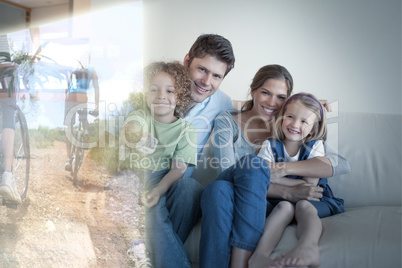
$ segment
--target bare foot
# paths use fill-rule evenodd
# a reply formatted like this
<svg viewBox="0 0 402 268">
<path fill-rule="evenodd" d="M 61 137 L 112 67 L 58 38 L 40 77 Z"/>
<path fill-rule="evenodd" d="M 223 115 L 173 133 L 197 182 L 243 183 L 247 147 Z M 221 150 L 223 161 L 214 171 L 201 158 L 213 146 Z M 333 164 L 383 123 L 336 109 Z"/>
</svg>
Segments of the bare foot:
<svg viewBox="0 0 402 268">
<path fill-rule="evenodd" d="M 308 247 L 305 246 L 301 247 L 297 247 L 288 253 L 281 257 L 276 258 L 274 265 L 278 265 L 280 267 L 308 267 L 315 268 L 319 267 L 321 263 L 320 260 L 319 251 L 317 247 Z"/>
<path fill-rule="evenodd" d="M 280 267 L 275 264 L 275 260 L 271 259 L 265 255 L 254 252 L 254 253 L 250 258 L 248 262 L 248 268 L 273 268 Z"/>
</svg>

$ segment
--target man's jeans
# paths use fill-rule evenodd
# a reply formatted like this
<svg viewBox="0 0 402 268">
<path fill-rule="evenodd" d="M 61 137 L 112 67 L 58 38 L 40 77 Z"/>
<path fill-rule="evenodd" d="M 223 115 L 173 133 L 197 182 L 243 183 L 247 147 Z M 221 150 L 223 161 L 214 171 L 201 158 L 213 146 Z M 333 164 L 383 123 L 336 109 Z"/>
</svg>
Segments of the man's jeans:
<svg viewBox="0 0 402 268">
<path fill-rule="evenodd" d="M 200 267 L 215 267 L 224 268 L 229 267 L 232 246 L 250 251 L 254 251 L 259 240 L 263 232 L 266 214 L 266 193 L 268 189 L 270 181 L 270 169 L 266 162 L 261 158 L 254 155 L 246 155 L 239 160 L 236 164 L 223 172 L 218 176 L 217 180 L 209 184 L 204 191 L 201 202 L 202 212 L 200 251 Z"/>
<path fill-rule="evenodd" d="M 174 184 L 170 190 L 164 195 L 162 195 L 157 205 L 151 208 L 146 208 L 146 245 L 147 249 L 150 253 L 152 263 L 154 268 L 178 268 L 182 267 L 191 268 L 191 264 L 183 245 L 200 216 L 200 203 L 203 187 L 195 180 L 191 178 L 182 178 Z M 154 188 L 169 170 L 146 173 L 146 189 L 150 189 Z"/>
</svg>

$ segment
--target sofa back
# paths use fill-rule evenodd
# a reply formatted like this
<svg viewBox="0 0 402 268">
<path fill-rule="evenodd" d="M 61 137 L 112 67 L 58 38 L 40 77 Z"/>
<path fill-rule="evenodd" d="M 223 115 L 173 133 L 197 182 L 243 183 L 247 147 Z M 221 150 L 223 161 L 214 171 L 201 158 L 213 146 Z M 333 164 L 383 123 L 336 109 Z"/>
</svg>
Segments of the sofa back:
<svg viewBox="0 0 402 268">
<path fill-rule="evenodd" d="M 329 183 L 335 195 L 345 200 L 345 207 L 384 205 L 401 205 L 401 182 L 402 150 L 401 143 L 402 115 L 395 115 L 356 113 L 340 113 L 338 117 L 328 119 L 328 143 L 339 151 L 349 162 L 352 169 L 350 174 L 329 178 Z M 218 175 L 217 169 L 218 161 L 214 157 L 213 145 L 211 140 L 212 134 L 205 147 L 193 176 L 204 186 L 213 181 Z"/>
<path fill-rule="evenodd" d="M 330 145 L 338 146 L 338 151 L 349 161 L 351 168 L 351 173 L 343 176 L 336 177 L 329 179 L 330 185 L 335 195 L 345 199 L 345 207 L 383 205 L 388 205 L 401 206 L 401 174 L 402 156 L 401 137 L 402 115 L 371 114 L 365 113 L 340 113 L 339 117 L 332 123 L 328 124 L 329 132 L 328 141 Z"/>
</svg>

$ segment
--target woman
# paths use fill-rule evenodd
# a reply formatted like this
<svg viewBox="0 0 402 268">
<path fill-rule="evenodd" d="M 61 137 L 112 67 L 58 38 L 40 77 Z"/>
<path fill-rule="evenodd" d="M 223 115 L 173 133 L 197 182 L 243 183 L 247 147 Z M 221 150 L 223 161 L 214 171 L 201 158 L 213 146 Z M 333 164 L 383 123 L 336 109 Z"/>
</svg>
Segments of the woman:
<svg viewBox="0 0 402 268">
<path fill-rule="evenodd" d="M 261 220 L 250 216 L 248 208 L 242 209 L 237 202 L 250 200 L 248 205 L 252 206 L 257 203 L 257 196 L 256 192 L 261 190 L 262 180 L 251 180 L 247 182 L 248 194 L 243 200 L 236 200 L 233 185 L 230 181 L 222 180 L 216 180 L 207 186 L 202 197 L 202 229 L 200 247 L 200 267 L 227 267 L 246 266 L 254 250 L 261 235 L 264 224 Z M 272 135 L 272 125 L 277 114 L 292 91 L 293 87 L 293 79 L 289 72 L 283 67 L 279 65 L 268 65 L 261 68 L 254 77 L 250 89 L 252 100 L 245 103 L 239 113 L 224 112 L 216 118 L 214 128 L 215 155 L 220 161 L 222 167 L 220 171 L 223 172 L 234 164 L 242 157 L 249 154 L 256 154 L 260 148 L 263 141 Z M 261 177 L 282 177 L 290 174 L 295 175 L 325 178 L 348 173 L 350 169 L 346 159 L 336 154 L 334 148 L 326 147 L 326 157 L 319 157 L 303 161 L 283 163 L 279 165 L 270 165 L 267 174 L 254 174 Z M 300 200 L 318 201 L 322 196 L 322 188 L 317 186 L 301 185 L 290 187 L 272 184 L 266 193 L 267 197 L 287 200 L 295 203 Z M 267 169 L 268 165 L 264 161 L 260 162 L 255 158 L 247 160 L 257 160 L 256 165 L 261 165 L 261 170 Z M 249 169 L 246 165 L 242 173 L 254 172 L 259 169 Z M 253 242 L 241 241 L 244 236 L 248 238 Z M 252 173 L 248 173 L 248 177 L 253 177 Z"/>
<path fill-rule="evenodd" d="M 8 76 L 9 70 L 14 70 L 19 66 L 14 63 L 2 63 L 0 67 L 0 105 L 2 117 L 1 145 L 3 157 L 3 162 L 2 164 L 4 169 L 0 179 L 0 195 L 4 200 L 18 204 L 22 204 L 22 201 L 16 185 L 14 176 L 12 170 L 14 148 L 15 128 L 15 110 L 12 106 L 16 104 L 16 94 L 14 94 L 18 88 L 18 79 L 15 79 L 11 76 L 15 73 L 14 71 Z"/>
<path fill-rule="evenodd" d="M 99 86 L 97 73 L 94 68 L 90 64 L 90 60 L 91 58 L 89 53 L 85 52 L 81 57 L 79 61 L 80 67 L 76 69 L 72 72 L 68 81 L 68 87 L 65 92 L 66 95 L 65 100 L 65 115 L 64 124 L 67 128 L 66 133 L 66 142 L 67 158 L 65 166 L 65 171 L 71 171 L 72 166 L 71 151 L 72 129 L 75 122 L 75 114 L 79 109 L 83 109 L 86 111 L 80 115 L 83 123 L 84 134 L 86 139 L 88 135 L 89 124 L 88 126 L 87 113 L 88 91 L 93 87 L 94 91 L 95 105 L 95 111 L 99 112 Z"/>
</svg>

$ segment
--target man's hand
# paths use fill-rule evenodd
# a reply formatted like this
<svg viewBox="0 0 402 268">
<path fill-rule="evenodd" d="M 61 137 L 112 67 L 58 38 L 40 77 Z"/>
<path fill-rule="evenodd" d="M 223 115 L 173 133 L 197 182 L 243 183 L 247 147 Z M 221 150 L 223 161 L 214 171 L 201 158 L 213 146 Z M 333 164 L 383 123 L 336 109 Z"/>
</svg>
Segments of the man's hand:
<svg viewBox="0 0 402 268">
<path fill-rule="evenodd" d="M 301 200 L 315 201 L 319 201 L 322 196 L 322 194 L 323 188 L 319 187 L 320 186 L 315 186 L 311 184 L 302 184 L 289 188 L 289 196 L 285 199 L 294 203 L 295 203 Z"/>
</svg>

